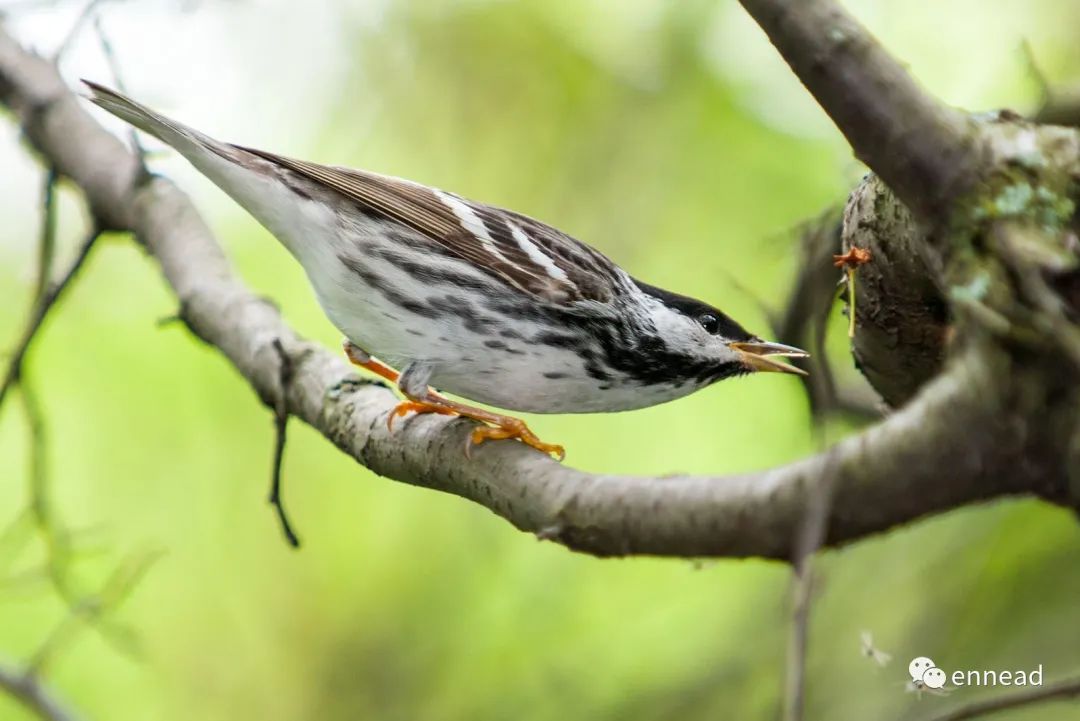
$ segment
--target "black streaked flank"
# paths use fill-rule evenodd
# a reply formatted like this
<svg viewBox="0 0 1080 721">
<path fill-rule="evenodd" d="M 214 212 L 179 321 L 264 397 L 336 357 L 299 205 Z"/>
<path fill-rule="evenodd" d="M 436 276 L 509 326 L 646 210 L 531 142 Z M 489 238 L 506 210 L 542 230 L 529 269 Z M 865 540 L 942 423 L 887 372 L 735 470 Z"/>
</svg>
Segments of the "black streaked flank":
<svg viewBox="0 0 1080 721">
<path fill-rule="evenodd" d="M 388 284 L 384 278 L 366 268 L 361 262 L 339 253 L 338 257 L 344 266 L 359 277 L 370 287 L 378 292 L 394 304 L 408 311 L 420 316 L 434 319 L 440 316 L 438 311 L 400 292 Z"/>
<path fill-rule="evenodd" d="M 473 276 L 434 266 L 415 260 L 394 251 L 376 246 L 366 250 L 371 254 L 388 262 L 423 283 L 432 283 L 488 293 L 493 292 L 496 288 L 493 282 L 477 278 Z"/>
<path fill-rule="evenodd" d="M 577 336 L 554 332 L 546 331 L 535 336 L 531 342 L 537 344 L 564 348 L 573 349 L 581 345 L 581 338 Z"/>
<path fill-rule="evenodd" d="M 484 336 L 493 335 L 498 332 L 501 324 L 496 318 L 477 313 L 467 299 L 450 295 L 427 297 L 427 304 L 432 308 L 444 314 L 458 317 L 462 322 L 466 330 Z"/>
</svg>

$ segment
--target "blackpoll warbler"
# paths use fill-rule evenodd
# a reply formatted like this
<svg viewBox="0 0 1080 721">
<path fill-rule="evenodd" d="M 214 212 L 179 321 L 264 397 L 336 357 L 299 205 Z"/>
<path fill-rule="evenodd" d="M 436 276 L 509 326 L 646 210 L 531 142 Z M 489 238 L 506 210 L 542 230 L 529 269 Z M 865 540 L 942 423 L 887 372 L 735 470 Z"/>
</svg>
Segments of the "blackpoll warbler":
<svg viewBox="0 0 1080 721">
<path fill-rule="evenodd" d="M 155 112 L 108 88 L 87 81 L 91 101 L 173 147 L 273 233 L 302 265 L 327 316 L 346 335 L 345 348 L 350 360 L 397 384 L 406 398 L 387 419 L 411 412 L 468 416 L 485 424 L 472 431 L 471 443 L 513 437 L 543 452 L 563 456 L 562 447 L 541 442 L 522 421 L 450 400 L 428 386 L 501 408 L 538 413 L 610 412 L 646 407 L 681 397 L 724 378 L 754 371 L 803 372 L 776 359 L 808 355 L 790 346 L 762 341 L 711 305 L 637 281 L 598 251 L 537 220 L 402 179 L 347 168 L 317 164 L 218 141 Z"/>
</svg>

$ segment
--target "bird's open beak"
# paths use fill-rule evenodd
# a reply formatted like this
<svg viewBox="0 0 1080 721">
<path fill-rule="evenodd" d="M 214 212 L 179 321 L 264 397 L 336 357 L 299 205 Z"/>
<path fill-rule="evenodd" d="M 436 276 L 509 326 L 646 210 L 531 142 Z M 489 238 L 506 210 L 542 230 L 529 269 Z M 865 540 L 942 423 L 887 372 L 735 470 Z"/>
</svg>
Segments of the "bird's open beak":
<svg viewBox="0 0 1080 721">
<path fill-rule="evenodd" d="M 755 339 L 750 341 L 729 343 L 729 347 L 738 352 L 746 366 L 754 371 L 781 372 L 805 376 L 809 374 L 802 369 L 776 359 L 781 357 L 800 358 L 810 357 L 808 353 L 795 347 L 773 342 L 767 342 Z"/>
</svg>

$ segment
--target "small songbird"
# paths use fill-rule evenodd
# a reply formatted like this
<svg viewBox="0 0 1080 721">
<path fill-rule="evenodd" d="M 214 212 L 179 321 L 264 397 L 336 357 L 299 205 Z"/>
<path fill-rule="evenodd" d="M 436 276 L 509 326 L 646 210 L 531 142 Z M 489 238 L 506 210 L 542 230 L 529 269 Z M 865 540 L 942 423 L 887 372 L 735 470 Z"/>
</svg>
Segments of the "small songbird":
<svg viewBox="0 0 1080 721">
<path fill-rule="evenodd" d="M 758 338 L 713 306 L 636 280 L 600 252 L 556 229 L 524 215 L 469 200 L 452 193 L 372 172 L 317 164 L 212 139 L 101 85 L 86 81 L 92 102 L 174 148 L 269 230 L 302 265 L 328 318 L 346 336 L 345 349 L 351 361 L 396 384 L 405 398 L 387 420 L 412 412 L 467 416 L 483 423 L 471 433 L 470 443 L 511 438 L 562 458 L 563 447 L 542 442 L 521 420 L 450 400 L 431 387 L 504 409 L 540 413 L 610 412 L 641 408 L 680 398 L 722 379 L 755 371 L 804 372 L 777 359 L 807 356 L 803 350 Z"/>
</svg>

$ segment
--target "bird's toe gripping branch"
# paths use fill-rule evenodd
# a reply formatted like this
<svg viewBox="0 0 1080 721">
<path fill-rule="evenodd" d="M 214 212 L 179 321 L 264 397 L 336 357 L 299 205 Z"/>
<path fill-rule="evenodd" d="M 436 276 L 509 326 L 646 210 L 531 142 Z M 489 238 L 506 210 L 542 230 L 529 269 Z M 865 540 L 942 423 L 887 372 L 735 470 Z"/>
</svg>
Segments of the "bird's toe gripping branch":
<svg viewBox="0 0 1080 721">
<path fill-rule="evenodd" d="M 387 419 L 387 428 L 392 430 L 394 420 L 411 412 L 419 414 L 432 413 L 470 418 L 485 424 L 473 430 L 465 449 L 466 456 L 471 457 L 472 446 L 491 440 L 515 439 L 545 454 L 554 456 L 561 462 L 565 457 L 565 451 L 562 445 L 543 443 L 522 420 L 494 413 L 450 400 L 429 388 L 423 398 L 408 396 L 392 410 Z M 393 383 L 398 383 L 400 375 L 397 371 L 376 360 L 357 346 L 346 340 L 343 345 L 346 355 L 353 364 L 364 368 Z"/>
<path fill-rule="evenodd" d="M 489 414 L 499 421 L 489 420 L 485 421 L 488 425 L 481 426 L 473 430 L 466 448 L 466 456 L 470 455 L 471 447 L 487 440 L 515 439 L 545 454 L 551 455 L 560 461 L 565 460 L 565 450 L 562 445 L 544 443 L 534 434 L 522 420 L 511 417 Z"/>
</svg>

